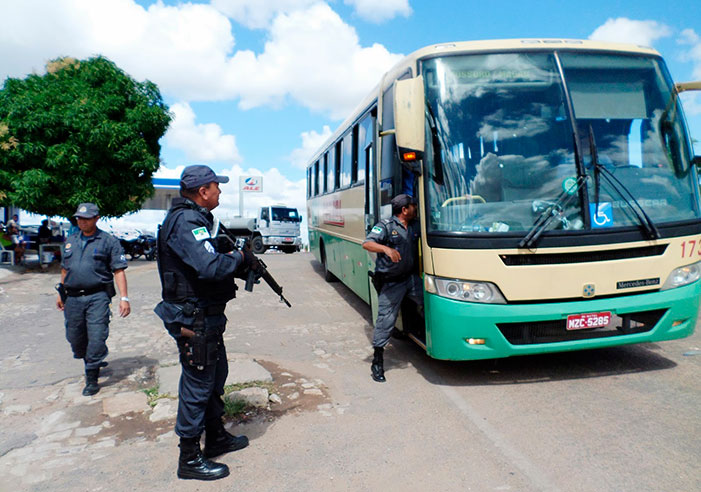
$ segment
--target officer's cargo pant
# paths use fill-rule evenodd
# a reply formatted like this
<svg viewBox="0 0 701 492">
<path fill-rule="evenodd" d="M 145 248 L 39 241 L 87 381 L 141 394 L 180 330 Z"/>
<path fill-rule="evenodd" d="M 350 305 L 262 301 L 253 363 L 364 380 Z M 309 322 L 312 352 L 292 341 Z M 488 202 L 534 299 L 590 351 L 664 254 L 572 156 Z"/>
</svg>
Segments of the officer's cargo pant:
<svg viewBox="0 0 701 492">
<path fill-rule="evenodd" d="M 228 373 L 228 363 L 225 346 L 220 334 L 216 362 L 210 365 L 206 365 L 199 369 L 186 363 L 181 359 L 181 375 L 179 383 L 179 398 L 178 409 L 175 427 L 175 432 L 179 437 L 188 438 L 193 438 L 201 436 L 208 422 L 219 423 L 224 413 L 224 404 L 221 397 L 224 393 L 224 387 Z M 184 344 L 188 339 L 180 336 L 177 340 L 178 345 Z M 219 332 L 223 333 L 224 327 L 219 327 Z M 167 324 L 167 328 L 173 325 Z M 208 330 L 213 328 L 207 326 Z"/>
<path fill-rule="evenodd" d="M 378 297 L 378 310 L 373 337 L 373 347 L 383 347 L 388 344 L 393 329 L 397 320 L 403 299 L 407 295 L 415 302 L 420 305 L 423 305 L 423 293 L 418 275 L 412 275 L 405 280 L 397 282 L 390 282 L 384 283 Z"/>
<path fill-rule="evenodd" d="M 99 369 L 101 363 L 109 353 L 106 343 L 109 334 L 110 298 L 106 292 L 102 291 L 92 294 L 75 297 L 67 297 L 64 307 L 66 338 L 71 346 L 74 358 L 85 359 L 85 370 Z"/>
</svg>

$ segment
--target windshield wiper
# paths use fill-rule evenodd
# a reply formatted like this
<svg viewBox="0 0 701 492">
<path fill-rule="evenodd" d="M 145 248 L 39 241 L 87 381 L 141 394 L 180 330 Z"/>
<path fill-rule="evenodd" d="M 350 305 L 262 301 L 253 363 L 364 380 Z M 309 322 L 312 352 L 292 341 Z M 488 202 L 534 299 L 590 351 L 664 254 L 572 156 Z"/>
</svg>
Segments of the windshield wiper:
<svg viewBox="0 0 701 492">
<path fill-rule="evenodd" d="M 432 136 L 432 143 L 434 158 L 434 173 L 433 178 L 436 183 L 440 185 L 444 185 L 444 175 L 442 157 L 442 150 L 443 146 L 441 140 L 437 126 L 437 121 L 431 107 L 430 102 L 427 101 L 426 106 L 426 112 L 428 121 Z"/>
<path fill-rule="evenodd" d="M 589 139 L 591 159 L 594 170 L 595 192 L 595 204 L 596 202 L 595 214 L 598 213 L 600 186 L 600 177 L 602 176 L 612 188 L 634 213 L 647 235 L 651 239 L 658 239 L 661 237 L 659 232 L 652 220 L 637 200 L 626 186 L 610 171 L 605 166 L 601 165 L 598 159 L 598 152 L 594 137 L 592 126 L 589 124 Z"/>
<path fill-rule="evenodd" d="M 578 196 L 578 191 L 581 186 L 588 178 L 584 175 L 580 175 L 574 184 L 560 193 L 554 202 L 550 203 L 546 209 L 542 211 L 527 234 L 519 243 L 519 248 L 532 248 L 552 221 L 559 218 L 564 224 L 567 219 L 563 217 L 565 209 L 572 199 Z M 536 202 L 533 204 L 535 212 Z"/>
</svg>

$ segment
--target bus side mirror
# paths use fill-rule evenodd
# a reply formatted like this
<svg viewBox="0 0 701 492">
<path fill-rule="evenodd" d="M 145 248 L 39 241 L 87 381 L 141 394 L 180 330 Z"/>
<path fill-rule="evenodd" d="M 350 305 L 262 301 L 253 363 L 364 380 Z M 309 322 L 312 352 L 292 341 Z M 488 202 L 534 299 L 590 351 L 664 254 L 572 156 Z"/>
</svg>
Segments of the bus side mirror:
<svg viewBox="0 0 701 492">
<path fill-rule="evenodd" d="M 695 81 L 693 82 L 686 82 L 676 83 L 675 86 L 676 92 L 679 93 L 687 91 L 701 90 L 701 81 Z"/>
<path fill-rule="evenodd" d="M 425 144 L 425 115 L 424 82 L 423 75 L 417 77 L 396 81 L 394 89 L 394 109 L 395 135 L 398 155 L 402 164 L 415 172 L 420 173 L 419 161 L 423 159 Z"/>
</svg>

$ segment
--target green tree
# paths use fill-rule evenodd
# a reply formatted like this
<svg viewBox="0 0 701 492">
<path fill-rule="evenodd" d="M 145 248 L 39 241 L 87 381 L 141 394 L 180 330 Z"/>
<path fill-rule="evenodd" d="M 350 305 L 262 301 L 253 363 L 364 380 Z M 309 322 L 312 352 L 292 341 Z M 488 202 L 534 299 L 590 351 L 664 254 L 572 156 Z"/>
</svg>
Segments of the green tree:
<svg viewBox="0 0 701 492">
<path fill-rule="evenodd" d="M 24 79 L 7 78 L 0 91 L 0 205 L 13 204 L 31 212 L 46 215 L 72 216 L 78 203 L 91 201 L 99 205 L 102 216 L 120 216 L 140 209 L 143 202 L 153 194 L 152 175 L 159 167 L 160 140 L 172 119 L 156 85 L 148 81 L 137 82 L 106 58 L 99 56 L 80 61 L 70 58 L 59 58 L 48 63 L 46 75 L 30 75 Z"/>
</svg>

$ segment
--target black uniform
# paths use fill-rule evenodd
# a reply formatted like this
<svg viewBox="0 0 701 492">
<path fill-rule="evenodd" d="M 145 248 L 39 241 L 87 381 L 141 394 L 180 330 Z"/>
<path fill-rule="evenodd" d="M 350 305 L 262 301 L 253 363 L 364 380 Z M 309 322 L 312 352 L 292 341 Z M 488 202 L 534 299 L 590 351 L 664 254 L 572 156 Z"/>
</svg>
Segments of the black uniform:
<svg viewBox="0 0 701 492">
<path fill-rule="evenodd" d="M 179 404 L 175 430 L 176 434 L 182 438 L 198 438 L 207 427 L 220 425 L 224 407 L 221 397 L 228 372 L 228 364 L 222 336 L 227 321 L 224 313 L 226 302 L 235 297 L 234 275 L 241 263 L 241 256 L 218 253 L 215 239 L 210 236 L 210 231 L 213 226 L 213 216 L 208 210 L 185 198 L 176 198 L 159 231 L 158 244 L 159 273 L 161 280 L 163 301 L 154 309 L 178 344 L 182 371 L 179 387 Z M 179 334 L 183 326 L 195 331 L 197 335 L 190 339 Z"/>
<path fill-rule="evenodd" d="M 110 302 L 115 293 L 113 281 L 113 271 L 127 268 L 127 262 L 119 241 L 111 235 L 98 229 L 92 236 L 85 236 L 79 232 L 68 237 L 61 265 L 67 271 L 64 281 L 67 297 L 64 306 L 66 337 L 70 344 L 75 358 L 85 359 L 85 370 L 98 370 L 109 352 L 106 343 L 109 334 Z"/>
<path fill-rule="evenodd" d="M 388 342 L 398 316 L 402 301 L 407 294 L 418 304 L 423 304 L 423 295 L 416 269 L 416 263 L 418 256 L 418 246 L 419 230 L 417 221 L 409 222 L 407 229 L 396 216 L 378 222 L 368 235 L 365 242 L 370 241 L 396 249 L 400 254 L 401 260 L 395 264 L 387 255 L 381 253 L 377 255 L 375 275 L 378 279 L 381 285 L 378 295 L 378 311 L 373 338 L 373 346 L 379 348 L 384 347 Z"/>
</svg>

